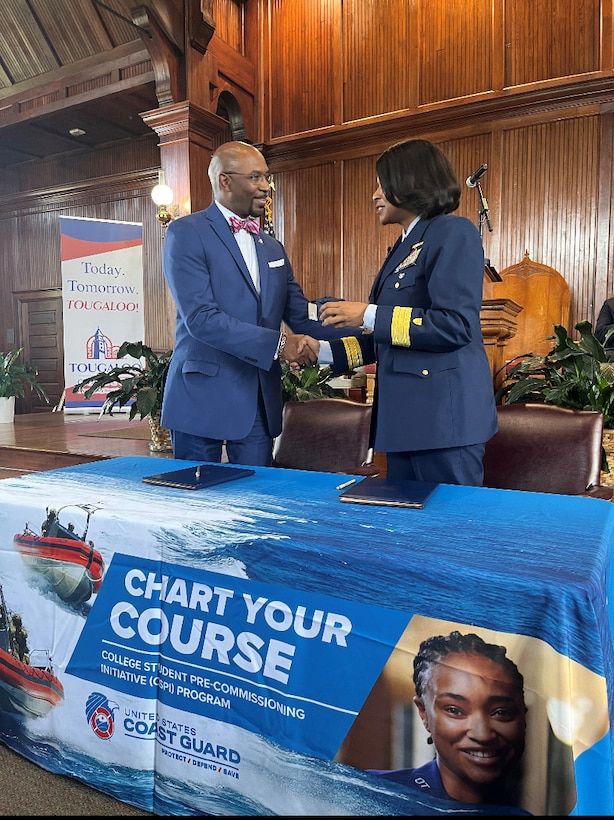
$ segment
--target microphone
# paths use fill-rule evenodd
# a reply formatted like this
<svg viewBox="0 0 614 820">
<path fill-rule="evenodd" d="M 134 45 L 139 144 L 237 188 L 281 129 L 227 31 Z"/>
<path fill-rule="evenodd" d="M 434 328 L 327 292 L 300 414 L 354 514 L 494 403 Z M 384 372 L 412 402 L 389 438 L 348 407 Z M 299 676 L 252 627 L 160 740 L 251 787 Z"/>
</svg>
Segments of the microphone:
<svg viewBox="0 0 614 820">
<path fill-rule="evenodd" d="M 466 179 L 466 185 L 471 188 L 475 188 L 480 178 L 485 174 L 488 169 L 488 164 L 484 164 Z"/>
</svg>

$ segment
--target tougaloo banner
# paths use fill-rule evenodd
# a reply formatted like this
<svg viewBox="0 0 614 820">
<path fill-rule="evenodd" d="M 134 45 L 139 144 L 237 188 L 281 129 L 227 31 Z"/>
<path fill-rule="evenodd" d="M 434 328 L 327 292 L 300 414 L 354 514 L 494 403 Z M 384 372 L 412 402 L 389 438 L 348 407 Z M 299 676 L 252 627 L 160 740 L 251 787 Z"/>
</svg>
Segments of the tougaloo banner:
<svg viewBox="0 0 614 820">
<path fill-rule="evenodd" d="M 74 393 L 72 387 L 80 380 L 118 365 L 117 352 L 122 342 L 142 340 L 144 335 L 143 296 L 142 223 L 135 223 L 72 217 L 60 217 L 64 336 L 65 412 L 87 412 L 100 409 L 105 399 L 105 393 L 96 394 L 86 401 L 82 393 Z"/>
</svg>

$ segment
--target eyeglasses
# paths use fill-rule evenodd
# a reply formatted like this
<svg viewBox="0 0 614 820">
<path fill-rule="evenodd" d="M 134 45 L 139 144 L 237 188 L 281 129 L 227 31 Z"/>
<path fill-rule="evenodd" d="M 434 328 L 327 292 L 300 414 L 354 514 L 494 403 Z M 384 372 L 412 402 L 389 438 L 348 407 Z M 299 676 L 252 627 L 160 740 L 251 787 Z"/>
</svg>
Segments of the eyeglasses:
<svg viewBox="0 0 614 820">
<path fill-rule="evenodd" d="M 250 180 L 250 182 L 259 183 L 264 180 L 270 185 L 272 178 L 272 174 L 268 172 L 264 173 L 253 172 L 248 174 L 244 173 L 236 172 L 221 172 L 227 175 L 238 175 L 243 176 Z"/>
</svg>

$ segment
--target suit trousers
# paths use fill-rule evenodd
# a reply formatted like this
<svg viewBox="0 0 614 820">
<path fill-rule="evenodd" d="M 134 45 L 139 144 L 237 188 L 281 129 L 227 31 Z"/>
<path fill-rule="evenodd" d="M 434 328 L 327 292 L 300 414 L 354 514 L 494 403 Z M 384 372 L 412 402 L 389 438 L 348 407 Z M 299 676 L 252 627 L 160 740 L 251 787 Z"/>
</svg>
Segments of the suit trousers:
<svg viewBox="0 0 614 820">
<path fill-rule="evenodd" d="M 485 443 L 451 448 L 403 452 L 386 452 L 387 478 L 394 480 L 417 480 L 468 486 L 483 486 L 483 466 L 482 461 L 485 450 Z"/>
<path fill-rule="evenodd" d="M 201 437 L 173 430 L 170 431 L 174 458 L 181 459 L 219 463 L 222 459 L 222 448 L 225 443 L 229 463 L 239 464 L 249 466 L 272 466 L 272 454 L 273 440 L 269 432 L 264 404 L 260 392 L 255 422 L 248 436 L 240 440 L 221 440 Z"/>
</svg>

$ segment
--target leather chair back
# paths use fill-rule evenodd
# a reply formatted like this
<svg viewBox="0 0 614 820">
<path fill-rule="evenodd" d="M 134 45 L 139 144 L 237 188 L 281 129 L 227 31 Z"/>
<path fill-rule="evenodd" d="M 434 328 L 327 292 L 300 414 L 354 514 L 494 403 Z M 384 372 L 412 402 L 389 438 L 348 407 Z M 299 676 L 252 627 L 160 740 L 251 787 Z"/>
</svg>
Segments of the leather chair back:
<svg viewBox="0 0 614 820">
<path fill-rule="evenodd" d="M 375 474 L 379 471 L 372 463 L 372 452 L 369 447 L 372 405 L 339 398 L 324 398 L 305 401 L 289 401 L 284 404 L 282 431 L 275 441 L 273 452 L 273 464 L 277 467 L 335 473 Z"/>
<path fill-rule="evenodd" d="M 551 405 L 527 403 L 497 406 L 499 430 L 487 444 L 484 459 L 484 486 L 488 487 L 573 495 L 586 494 L 611 499 L 614 489 L 601 486 L 603 415 L 596 411 L 572 410 Z"/>
</svg>

